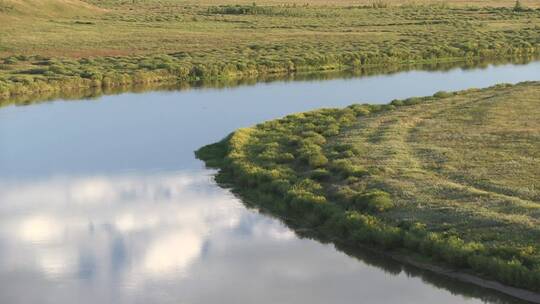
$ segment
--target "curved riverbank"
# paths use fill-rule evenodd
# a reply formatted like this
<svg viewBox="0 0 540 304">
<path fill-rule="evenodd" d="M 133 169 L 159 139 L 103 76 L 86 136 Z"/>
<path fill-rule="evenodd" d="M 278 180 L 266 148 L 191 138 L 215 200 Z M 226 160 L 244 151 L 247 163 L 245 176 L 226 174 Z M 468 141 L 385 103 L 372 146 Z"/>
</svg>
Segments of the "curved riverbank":
<svg viewBox="0 0 540 304">
<path fill-rule="evenodd" d="M 471 90 L 454 93 L 441 92 L 431 97 L 397 100 L 388 106 L 354 105 L 342 110 L 328 109 L 292 115 L 237 131 L 220 143 L 200 149 L 196 155 L 210 165 L 221 169 L 218 180 L 232 183 L 242 195 L 277 214 L 292 218 L 302 226 L 311 228 L 352 245 L 357 244 L 374 246 L 389 251 L 403 250 L 419 253 L 431 263 L 466 271 L 513 286 L 538 291 L 540 277 L 538 269 L 538 245 L 533 242 L 538 233 L 537 229 L 528 225 L 538 220 L 535 214 L 538 204 L 535 193 L 521 190 L 519 180 L 514 188 L 468 180 L 457 183 L 458 171 L 452 169 L 474 160 L 461 159 L 461 153 L 445 152 L 447 159 L 443 157 L 441 148 L 428 150 L 438 145 L 428 144 L 418 147 L 419 139 L 427 137 L 418 126 L 419 122 L 435 124 L 424 115 L 444 116 L 444 112 L 459 121 L 459 107 L 473 108 L 464 117 L 483 112 L 474 107 L 504 104 L 507 97 L 527 110 L 528 115 L 537 115 L 530 107 L 538 97 L 538 83 L 525 83 L 514 86 L 501 85 L 482 90 Z M 409 155 L 413 149 L 424 163 L 418 166 Z M 527 164 L 531 171 L 522 173 L 530 178 L 536 174 L 535 165 Z M 526 153 L 533 153 L 519 145 L 505 146 Z M 534 137 L 538 129 L 533 125 L 526 135 Z M 498 123 L 508 124 L 503 120 L 497 120 L 496 125 L 484 124 L 497 129 Z M 490 286 L 489 281 L 477 281 L 478 285 Z M 508 179 L 504 182 L 514 186 L 517 181 Z M 476 166 L 485 166 L 485 162 L 477 162 Z M 488 207 L 487 201 L 498 202 Z M 448 132 L 443 129 L 437 138 Z M 401 130 L 415 131 L 404 134 Z M 465 276 L 459 279 L 474 280 Z M 488 165 L 495 159 L 487 159 Z M 511 229 L 505 228 L 510 223 Z"/>
</svg>

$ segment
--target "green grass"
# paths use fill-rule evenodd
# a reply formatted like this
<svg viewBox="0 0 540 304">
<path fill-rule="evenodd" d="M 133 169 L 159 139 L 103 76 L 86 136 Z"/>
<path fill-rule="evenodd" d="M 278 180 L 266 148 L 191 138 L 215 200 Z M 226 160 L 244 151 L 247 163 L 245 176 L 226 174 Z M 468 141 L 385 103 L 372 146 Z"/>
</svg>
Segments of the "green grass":
<svg viewBox="0 0 540 304">
<path fill-rule="evenodd" d="M 525 57 L 540 53 L 540 10 L 525 7 L 517 12 L 513 8 L 513 1 L 505 7 L 474 7 L 437 4 L 374 5 L 370 2 L 359 5 L 287 5 L 270 2 L 254 5 L 229 2 L 147 1 L 97 1 L 86 3 L 75 0 L 49 0 L 42 2 L 26 0 L 1 0 L 0 5 L 0 19 L 3 29 L 0 33 L 0 98 L 7 99 L 16 96 L 93 87 L 106 89 L 111 87 L 141 85 L 159 82 L 182 82 L 205 79 L 228 79 L 314 71 L 356 69 L 368 66 L 394 65 L 480 58 Z"/>
<path fill-rule="evenodd" d="M 219 143 L 201 148 L 196 154 L 210 166 L 221 168 L 218 180 L 232 185 L 255 205 L 293 220 L 298 225 L 311 228 L 335 240 L 352 246 L 360 244 L 417 254 L 434 262 L 526 289 L 540 291 L 540 160 L 540 82 L 531 82 L 515 85 L 499 85 L 483 90 L 473 89 L 455 93 L 439 92 L 433 96 L 394 101 L 387 105 L 353 105 L 343 109 L 327 109 L 295 114 L 236 131 Z"/>
<path fill-rule="evenodd" d="M 456 68 L 460 68 L 465 69 L 486 67 L 490 65 L 506 64 L 510 63 L 519 64 L 526 64 L 536 58 L 525 58 L 517 59 L 501 58 L 497 60 L 490 59 L 482 60 L 453 61 L 424 64 L 391 65 L 383 66 L 373 66 L 345 71 L 334 71 L 303 73 L 268 75 L 257 75 L 253 77 L 234 78 L 224 79 L 202 79 L 198 81 L 178 82 L 169 83 L 165 82 L 131 84 L 108 87 L 94 87 L 85 89 L 79 88 L 65 88 L 61 90 L 52 90 L 15 95 L 7 99 L 0 99 L 0 107 L 12 105 L 28 105 L 58 99 L 76 100 L 81 99 L 96 98 L 105 95 L 117 94 L 128 91 L 135 92 L 187 89 L 201 87 L 223 88 L 230 87 L 236 87 L 242 85 L 252 85 L 259 82 L 286 81 L 343 79 L 373 75 L 391 74 L 411 70 L 422 70 L 445 71 Z"/>
</svg>

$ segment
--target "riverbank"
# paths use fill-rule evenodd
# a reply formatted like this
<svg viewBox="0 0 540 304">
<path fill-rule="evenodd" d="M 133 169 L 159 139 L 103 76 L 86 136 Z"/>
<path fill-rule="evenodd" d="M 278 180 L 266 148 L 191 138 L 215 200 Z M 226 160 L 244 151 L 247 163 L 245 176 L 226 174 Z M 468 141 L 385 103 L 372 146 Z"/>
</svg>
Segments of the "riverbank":
<svg viewBox="0 0 540 304">
<path fill-rule="evenodd" d="M 503 284 L 499 282 L 485 278 L 474 273 L 454 268 L 447 264 L 437 264 L 416 253 L 401 249 L 390 251 L 360 243 L 352 244 L 347 240 L 337 238 L 331 233 L 314 228 L 304 228 L 302 219 L 298 225 L 298 219 L 289 217 L 284 213 L 280 214 L 269 206 L 261 204 L 258 196 L 250 194 L 237 187 L 231 179 L 222 175 L 218 175 L 218 183 L 225 188 L 229 188 L 250 207 L 257 209 L 264 214 L 278 218 L 285 223 L 300 236 L 315 239 L 324 243 L 331 242 L 340 250 L 352 256 L 357 256 L 361 250 L 361 261 L 365 262 L 368 256 L 373 257 L 388 259 L 417 270 L 411 273 L 411 269 L 406 271 L 407 275 L 415 276 L 418 271 L 426 271 L 442 277 L 489 290 L 493 290 L 510 297 L 532 303 L 540 303 L 540 293 Z M 281 199 L 278 196 L 274 199 Z M 449 283 L 443 283 L 442 286 Z"/>
<path fill-rule="evenodd" d="M 17 1 L 5 0 L 0 5 L 0 21 L 7 26 L 0 34 L 2 45 L 0 49 L 0 99 L 9 99 L 32 95 L 92 88 L 102 90 L 130 86 L 199 81 L 226 80 L 322 71 L 354 70 L 378 66 L 390 66 L 515 57 L 519 58 L 535 56 L 540 52 L 540 10 L 526 7 L 518 10 L 512 7 L 467 7 L 437 4 L 377 5 L 342 6 L 338 5 L 234 5 L 227 3 L 220 5 L 149 1 L 131 3 L 70 1 L 69 5 L 59 0 L 51 0 L 57 9 L 43 8 L 38 12 L 31 13 Z"/>
<path fill-rule="evenodd" d="M 0 107 L 12 105 L 27 105 L 59 99 L 73 100 L 95 98 L 105 95 L 114 95 L 129 92 L 141 93 L 151 91 L 163 91 L 186 90 L 198 88 L 230 88 L 245 85 L 253 85 L 257 83 L 270 83 L 276 81 L 299 81 L 322 80 L 342 79 L 380 75 L 391 75 L 397 73 L 415 70 L 430 71 L 447 71 L 458 68 L 465 70 L 510 64 L 525 65 L 538 60 L 540 57 L 527 58 L 503 58 L 484 60 L 448 61 L 426 64 L 411 64 L 376 66 L 365 67 L 352 70 L 336 71 L 311 72 L 265 75 L 259 76 L 224 79 L 213 79 L 193 81 L 178 81 L 136 84 L 123 85 L 108 87 L 73 88 L 12 96 L 7 99 L 0 98 Z"/>
<path fill-rule="evenodd" d="M 0 79 L 0 103 L 16 103 L 20 100 L 33 100 L 46 99 L 50 96 L 71 96 L 86 92 L 123 92 L 142 88 L 177 87 L 187 87 L 201 83 L 228 83 L 249 82 L 250 80 L 280 78 L 287 78 L 295 75 L 338 72 L 348 72 L 358 75 L 364 75 L 364 71 L 404 70 L 410 69 L 411 66 L 428 66 L 470 64 L 477 62 L 494 62 L 507 60 L 512 61 L 528 61 L 539 56 L 538 49 L 531 50 L 516 50 L 520 55 L 508 57 L 506 53 L 502 53 L 500 57 L 459 57 L 395 62 L 389 61 L 376 64 L 353 65 L 342 63 L 323 67 L 305 66 L 285 68 L 269 68 L 263 65 L 254 65 L 252 70 L 246 72 L 238 71 L 234 73 L 222 74 L 222 67 L 215 66 L 209 68 L 216 71 L 216 75 L 195 76 L 199 66 L 194 66 L 177 75 L 177 70 L 172 71 L 161 69 L 151 71 L 145 70 L 126 72 L 115 72 L 113 67 L 110 71 L 105 67 L 101 67 L 103 74 L 92 75 L 88 77 L 78 75 L 62 76 L 53 74 L 44 77 L 23 75 L 27 73 L 32 74 L 47 74 L 46 68 L 37 72 L 33 70 L 21 71 L 15 71 L 16 76 L 7 76 L 4 80 Z M 39 65 L 43 62 L 35 62 L 30 64 Z M 31 60 L 42 59 L 39 57 L 32 57 Z"/>
<path fill-rule="evenodd" d="M 481 90 L 471 90 L 454 93 L 440 92 L 431 97 L 396 100 L 389 105 L 354 105 L 344 109 L 326 109 L 293 115 L 237 131 L 220 143 L 203 148 L 196 153 L 207 165 L 220 168 L 218 181 L 232 184 L 241 196 L 276 215 L 288 217 L 300 226 L 315 230 L 349 245 L 369 246 L 389 252 L 413 252 L 429 263 L 439 265 L 446 269 L 456 269 L 452 276 L 480 285 L 504 292 L 516 287 L 538 292 L 540 256 L 537 240 L 540 234 L 537 227 L 539 203 L 536 182 L 538 178 L 538 117 L 537 103 L 540 92 L 540 83 L 534 82 L 512 86 L 501 85 Z M 483 281 L 462 277 L 461 273 L 469 273 L 490 281 Z M 492 279 L 510 287 L 489 283 Z"/>
</svg>

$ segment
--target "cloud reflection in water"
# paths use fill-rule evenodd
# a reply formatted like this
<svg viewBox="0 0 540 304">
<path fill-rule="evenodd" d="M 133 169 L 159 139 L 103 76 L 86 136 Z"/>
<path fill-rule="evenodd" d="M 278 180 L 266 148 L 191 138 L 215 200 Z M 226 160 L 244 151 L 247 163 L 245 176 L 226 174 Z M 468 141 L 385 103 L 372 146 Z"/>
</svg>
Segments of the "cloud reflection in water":
<svg viewBox="0 0 540 304">
<path fill-rule="evenodd" d="M 123 175 L 79 177 L 67 176 L 40 180 L 4 181 L 0 183 L 0 302 L 43 303 L 246 303 L 310 303 L 349 302 L 354 299 L 365 299 L 370 303 L 434 301 L 442 303 L 464 302 L 464 298 L 426 284 L 417 278 L 410 278 L 403 273 L 393 277 L 377 268 L 348 257 L 331 246 L 305 239 L 300 239 L 280 222 L 246 209 L 230 192 L 215 186 L 208 170 L 185 172 L 159 173 L 148 175 Z"/>
</svg>

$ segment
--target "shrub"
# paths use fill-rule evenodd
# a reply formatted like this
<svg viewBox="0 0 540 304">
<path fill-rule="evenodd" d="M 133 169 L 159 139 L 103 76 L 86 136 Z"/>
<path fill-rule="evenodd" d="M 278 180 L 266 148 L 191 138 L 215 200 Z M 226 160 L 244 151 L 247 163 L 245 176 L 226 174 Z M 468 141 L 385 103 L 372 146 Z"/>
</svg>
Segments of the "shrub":
<svg viewBox="0 0 540 304">
<path fill-rule="evenodd" d="M 330 177 L 331 176 L 329 171 L 325 169 L 321 168 L 313 170 L 309 173 L 309 177 L 314 180 L 319 181 L 325 181 L 329 179 Z"/>
<path fill-rule="evenodd" d="M 326 143 L 326 139 L 323 136 L 316 132 L 312 131 L 307 131 L 302 133 L 302 136 L 306 142 L 320 146 L 324 145 Z"/>
<path fill-rule="evenodd" d="M 366 175 L 367 171 L 361 166 L 352 164 L 351 160 L 345 159 L 338 159 L 333 161 L 329 164 L 329 168 L 333 171 L 339 174 L 344 178 L 351 176 L 361 177 Z"/>
<path fill-rule="evenodd" d="M 337 144 L 332 147 L 335 150 L 339 152 L 343 152 L 347 150 L 351 150 L 355 148 L 354 147 L 352 144 Z"/>
<path fill-rule="evenodd" d="M 357 104 L 347 107 L 351 109 L 352 109 L 357 117 L 365 116 L 369 115 L 371 111 L 370 109 L 370 105 L 366 105 Z"/>
<path fill-rule="evenodd" d="M 412 98 L 408 98 L 404 100 L 403 101 L 403 105 L 415 105 L 420 103 L 424 101 L 424 99 L 420 97 L 410 97 Z"/>
<path fill-rule="evenodd" d="M 311 209 L 314 204 L 321 204 L 327 202 L 325 196 L 315 194 L 306 190 L 298 189 L 292 189 L 287 192 L 287 197 L 291 204 L 295 204 L 300 206 L 300 208 Z"/>
<path fill-rule="evenodd" d="M 325 166 L 328 162 L 328 160 L 324 154 L 320 153 L 316 153 L 314 154 L 310 154 L 307 159 L 308 165 L 311 167 L 316 168 Z"/>
<path fill-rule="evenodd" d="M 453 94 L 445 91 L 438 91 L 440 92 L 436 92 L 433 96 L 433 97 L 438 98 L 447 98 L 453 96 Z"/>
<path fill-rule="evenodd" d="M 271 181 L 271 186 L 273 191 L 278 194 L 282 194 L 287 192 L 291 187 L 291 183 L 288 180 L 284 179 L 276 179 Z"/>
<path fill-rule="evenodd" d="M 279 158 L 276 160 L 281 163 L 285 163 L 289 162 L 294 161 L 295 158 L 293 154 L 288 152 L 284 153 L 281 153 Z"/>
<path fill-rule="evenodd" d="M 404 104 L 403 100 L 395 99 L 391 101 L 390 104 L 396 106 L 403 106 Z"/>
<path fill-rule="evenodd" d="M 303 146 L 298 150 L 299 158 L 301 160 L 306 164 L 311 167 L 315 168 L 324 166 L 328 163 L 328 159 L 326 157 L 323 153 L 321 147 L 315 144 L 309 142 L 303 141 L 301 145 Z"/>
<path fill-rule="evenodd" d="M 343 158 L 351 158 L 355 156 L 355 153 L 351 150 L 346 150 L 339 154 L 340 157 Z"/>
<path fill-rule="evenodd" d="M 386 192 L 379 190 L 373 190 L 359 195 L 354 198 L 355 205 L 363 209 L 366 209 L 373 212 L 381 212 L 386 211 L 396 206 L 391 199 L 391 195 Z"/>
<path fill-rule="evenodd" d="M 336 200 L 342 204 L 346 209 L 350 207 L 349 206 L 353 205 L 356 197 L 360 193 L 347 186 L 342 186 L 337 189 L 335 189 L 333 194 L 334 194 Z"/>
<path fill-rule="evenodd" d="M 339 134 L 340 128 L 338 124 L 336 123 L 337 124 L 332 124 L 327 127 L 323 132 L 323 135 L 326 137 L 330 137 L 335 136 Z"/>
</svg>

